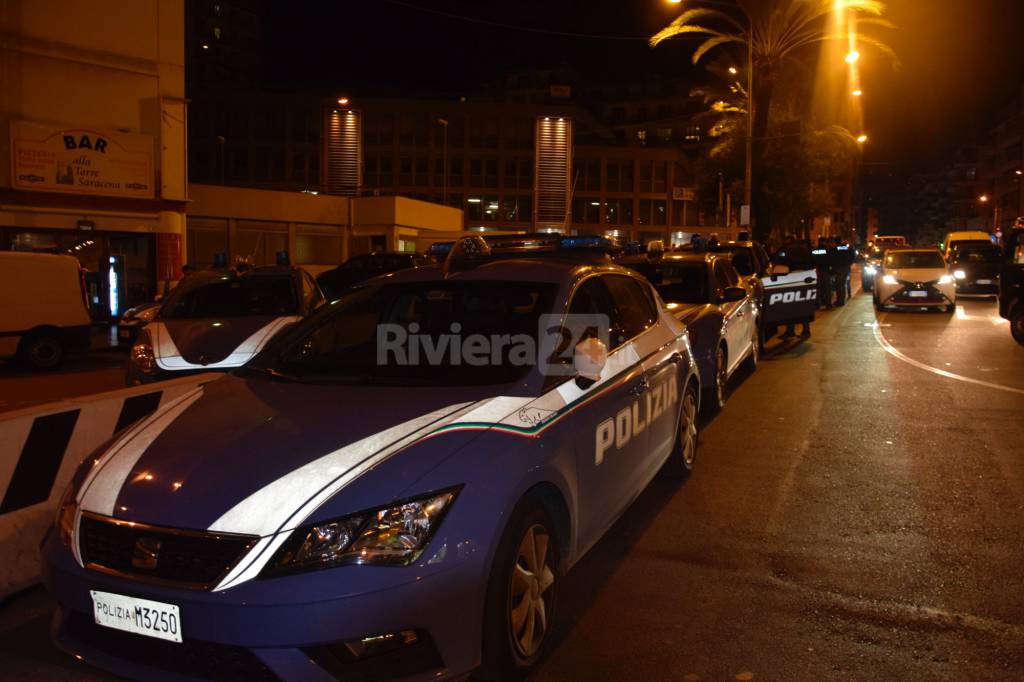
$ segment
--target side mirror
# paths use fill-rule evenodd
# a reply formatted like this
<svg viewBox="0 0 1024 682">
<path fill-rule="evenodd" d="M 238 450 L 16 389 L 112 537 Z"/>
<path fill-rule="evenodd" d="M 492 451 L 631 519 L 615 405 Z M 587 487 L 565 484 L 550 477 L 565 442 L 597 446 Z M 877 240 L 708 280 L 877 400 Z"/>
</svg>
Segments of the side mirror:
<svg viewBox="0 0 1024 682">
<path fill-rule="evenodd" d="M 573 362 L 576 375 L 576 384 L 582 388 L 588 388 L 601 378 L 601 373 L 607 363 L 608 352 L 607 347 L 600 339 L 592 337 L 583 340 L 575 346 Z"/>
<path fill-rule="evenodd" d="M 728 287 L 723 290 L 722 297 L 723 302 L 735 302 L 744 300 L 747 296 L 747 292 L 746 289 L 739 287 Z"/>
</svg>

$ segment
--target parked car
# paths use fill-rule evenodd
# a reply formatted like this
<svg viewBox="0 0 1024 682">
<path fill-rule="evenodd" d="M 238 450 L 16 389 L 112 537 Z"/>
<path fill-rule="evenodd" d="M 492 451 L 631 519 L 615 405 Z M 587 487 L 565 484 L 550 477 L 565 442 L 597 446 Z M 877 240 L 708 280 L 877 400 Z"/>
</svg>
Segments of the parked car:
<svg viewBox="0 0 1024 682">
<path fill-rule="evenodd" d="M 130 348 L 135 344 L 140 330 L 154 318 L 159 311 L 163 297 L 130 308 L 124 312 L 118 322 L 117 338 L 119 346 Z"/>
<path fill-rule="evenodd" d="M 1002 264 L 999 281 L 999 315 L 1010 321 L 1011 332 L 1014 339 L 1019 343 L 1024 344 L 1024 224 L 1019 219 L 1014 228 L 1005 235 Z"/>
<path fill-rule="evenodd" d="M 958 245 L 964 243 L 970 243 L 976 245 L 990 245 L 994 244 L 991 236 L 988 232 L 977 230 L 970 230 L 966 231 L 955 231 L 947 233 L 940 247 L 944 256 L 948 259 L 953 249 Z"/>
<path fill-rule="evenodd" d="M 317 276 L 317 282 L 328 300 L 333 300 L 350 287 L 377 276 L 409 268 L 432 264 L 434 260 L 426 255 L 417 253 L 399 252 L 395 253 L 374 253 L 355 256 L 336 268 L 323 272 Z"/>
<path fill-rule="evenodd" d="M 227 270 L 207 270 L 192 275 L 172 290 L 154 317 L 140 332 L 129 354 L 128 382 L 134 384 L 211 370 L 229 370 L 243 365 L 255 356 L 275 334 L 313 311 L 324 302 L 323 295 L 311 276 L 297 266 L 269 266 L 238 272 Z"/>
<path fill-rule="evenodd" d="M 87 662 L 136 679 L 427 680 L 463 677 L 480 666 L 489 678 L 514 679 L 541 660 L 554 635 L 558 596 L 576 564 L 659 472 L 684 478 L 696 460 L 700 385 L 683 326 L 661 306 L 651 286 L 635 273 L 604 260 L 538 256 L 489 248 L 454 248 L 445 265 L 410 269 L 358 286 L 273 340 L 251 364 L 172 402 L 88 456 L 62 497 L 55 526 L 43 544 L 44 578 L 59 607 L 51 630 L 60 647 Z M 488 363 L 470 365 L 444 352 L 431 361 L 407 363 L 413 336 L 391 349 L 377 333 L 381 319 L 437 343 L 458 324 L 463 338 L 492 340 Z M 521 356 L 518 348 L 540 343 L 550 325 L 557 340 L 577 316 L 601 318 L 602 330 L 587 328 L 566 347 L 568 364 L 543 352 Z"/>
<path fill-rule="evenodd" d="M 745 362 L 752 370 L 758 365 L 760 349 L 760 309 L 753 286 L 745 282 L 732 263 L 732 254 L 708 252 L 674 252 L 657 259 L 635 256 L 620 258 L 619 264 L 636 270 L 652 283 L 671 313 L 686 326 L 705 390 L 702 402 L 708 412 L 720 410 L 726 403 L 728 382 L 736 370 Z"/>
<path fill-rule="evenodd" d="M 874 305 L 879 310 L 887 307 L 904 308 L 938 308 L 946 312 L 954 312 L 956 302 L 956 282 L 940 252 L 933 248 L 892 248 L 887 251 L 874 288 Z"/>
<path fill-rule="evenodd" d="M 997 244 L 960 241 L 949 251 L 948 263 L 956 282 L 957 294 L 978 294 L 997 295 L 999 290 L 999 276 L 1002 260 L 1002 250 Z"/>
<path fill-rule="evenodd" d="M 83 272 L 77 260 L 73 256 L 16 252 L 0 252 L 0 358 L 17 358 L 36 370 L 52 369 L 60 364 L 67 353 L 86 350 L 90 347 L 91 324 Z"/>
<path fill-rule="evenodd" d="M 873 289 L 877 273 L 881 266 L 885 253 L 885 247 L 877 244 L 875 244 L 867 248 L 863 255 L 861 271 L 861 280 L 863 292 L 871 292 Z"/>
</svg>

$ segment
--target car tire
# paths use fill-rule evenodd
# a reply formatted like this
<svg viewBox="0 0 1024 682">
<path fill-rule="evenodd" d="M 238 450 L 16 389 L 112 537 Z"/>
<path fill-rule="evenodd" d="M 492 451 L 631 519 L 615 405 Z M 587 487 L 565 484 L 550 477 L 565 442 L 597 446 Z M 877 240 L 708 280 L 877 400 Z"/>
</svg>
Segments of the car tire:
<svg viewBox="0 0 1024 682">
<path fill-rule="evenodd" d="M 724 406 L 726 401 L 727 373 L 727 357 L 724 345 L 719 345 L 715 355 L 715 371 L 711 382 L 705 390 L 702 402 L 706 415 L 716 415 Z"/>
<path fill-rule="evenodd" d="M 750 372 L 755 371 L 759 363 L 761 346 L 760 341 L 760 335 L 758 331 L 759 324 L 755 324 L 755 328 L 751 342 L 751 349 L 744 361 L 744 367 Z"/>
<path fill-rule="evenodd" d="M 956 308 L 956 304 L 949 304 L 945 306 L 944 306 L 942 310 L 943 313 L 950 314 L 954 312 Z"/>
<path fill-rule="evenodd" d="M 517 506 L 511 515 L 495 554 L 488 583 L 484 626 L 483 659 L 479 677 L 490 680 L 515 680 L 524 677 L 544 655 L 550 643 L 559 586 L 559 543 L 553 522 L 542 501 L 527 495 Z M 539 640 L 535 631 L 538 624 L 543 624 Z"/>
<path fill-rule="evenodd" d="M 677 431 L 677 437 L 672 450 L 662 469 L 662 473 L 667 477 L 679 480 L 685 480 L 691 474 L 697 454 L 699 435 L 697 391 L 693 383 L 689 383 L 684 391 L 680 404 L 680 413 Z"/>
<path fill-rule="evenodd" d="M 1024 305 L 1018 305 L 1011 314 L 1010 319 L 1011 334 L 1016 341 L 1021 344 L 1024 344 Z"/>
<path fill-rule="evenodd" d="M 21 354 L 24 362 L 34 370 L 47 370 L 55 368 L 64 360 L 64 349 L 59 339 L 55 334 L 48 332 L 37 332 L 25 338 L 22 343 Z"/>
</svg>

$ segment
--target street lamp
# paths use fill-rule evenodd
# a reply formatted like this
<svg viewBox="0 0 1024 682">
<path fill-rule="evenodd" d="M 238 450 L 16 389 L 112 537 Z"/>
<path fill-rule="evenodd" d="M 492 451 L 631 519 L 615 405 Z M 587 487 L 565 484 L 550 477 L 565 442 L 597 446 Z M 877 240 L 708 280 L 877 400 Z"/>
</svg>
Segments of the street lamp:
<svg viewBox="0 0 1024 682">
<path fill-rule="evenodd" d="M 851 92 L 852 96 L 858 97 L 862 96 L 863 93 L 861 89 L 856 89 Z"/>
<path fill-rule="evenodd" d="M 856 138 L 856 142 L 859 144 L 863 144 L 867 142 L 869 137 L 865 134 L 861 134 Z"/>
<path fill-rule="evenodd" d="M 860 57 L 860 53 L 856 50 L 852 50 L 845 58 L 846 63 L 851 64 L 851 65 L 858 61 Z"/>
<path fill-rule="evenodd" d="M 343 96 L 337 99 L 337 101 L 338 105 L 343 106 L 348 106 L 350 101 L 348 97 Z"/>
<path fill-rule="evenodd" d="M 979 202 L 983 203 L 987 203 L 989 199 L 989 197 L 985 194 L 983 194 L 978 197 Z"/>
<path fill-rule="evenodd" d="M 730 74 L 735 75 L 739 72 L 738 71 L 735 67 L 731 66 L 728 69 L 728 70 Z"/>
</svg>

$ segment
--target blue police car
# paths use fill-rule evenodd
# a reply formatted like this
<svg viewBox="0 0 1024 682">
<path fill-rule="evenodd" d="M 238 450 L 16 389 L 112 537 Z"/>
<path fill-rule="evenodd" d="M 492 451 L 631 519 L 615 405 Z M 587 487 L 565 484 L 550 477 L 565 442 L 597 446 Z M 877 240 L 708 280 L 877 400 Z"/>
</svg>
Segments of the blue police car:
<svg viewBox="0 0 1024 682">
<path fill-rule="evenodd" d="M 245 368 L 203 385 L 114 437 L 84 461 L 62 499 L 55 525 L 43 543 L 45 581 L 59 604 L 53 631 L 59 647 L 93 664 L 136 679 L 439 679 L 476 670 L 493 678 L 530 668 L 549 643 L 561 580 L 660 470 L 683 478 L 695 463 L 700 385 L 684 327 L 665 309 L 650 283 L 595 252 L 595 240 L 540 236 L 487 241 L 476 238 L 455 243 L 443 265 L 401 271 L 363 284 L 278 336 Z"/>
</svg>

